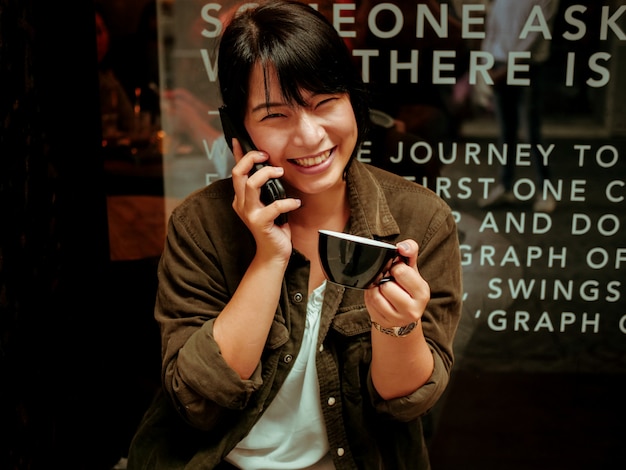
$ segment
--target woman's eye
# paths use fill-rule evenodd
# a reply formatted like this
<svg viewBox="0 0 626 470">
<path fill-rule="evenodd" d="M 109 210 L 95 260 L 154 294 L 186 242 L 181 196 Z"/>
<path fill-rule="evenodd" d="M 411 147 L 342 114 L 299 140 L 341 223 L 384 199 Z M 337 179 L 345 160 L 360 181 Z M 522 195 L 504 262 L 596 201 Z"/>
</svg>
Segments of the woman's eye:
<svg viewBox="0 0 626 470">
<path fill-rule="evenodd" d="M 323 99 L 315 106 L 318 107 L 322 106 L 324 105 L 337 99 L 334 97 L 329 97 L 324 99 Z"/>
<path fill-rule="evenodd" d="M 263 117 L 262 120 L 263 121 L 269 119 L 281 117 L 285 116 L 284 115 L 280 113 L 269 113 Z"/>
</svg>

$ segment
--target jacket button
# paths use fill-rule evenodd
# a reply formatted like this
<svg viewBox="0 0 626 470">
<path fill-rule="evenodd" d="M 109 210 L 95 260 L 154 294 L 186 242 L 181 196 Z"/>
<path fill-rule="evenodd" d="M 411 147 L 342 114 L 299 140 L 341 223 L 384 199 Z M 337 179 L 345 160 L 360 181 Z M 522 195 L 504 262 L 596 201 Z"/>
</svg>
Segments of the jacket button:
<svg viewBox="0 0 626 470">
<path fill-rule="evenodd" d="M 302 293 L 299 292 L 294 294 L 293 299 L 295 303 L 299 303 L 302 302 L 303 298 L 303 297 Z"/>
<path fill-rule="evenodd" d="M 328 400 L 328 404 L 329 406 L 333 406 L 336 402 L 335 398 L 334 397 L 330 397 Z"/>
<path fill-rule="evenodd" d="M 337 454 L 340 458 L 341 457 L 344 455 L 345 451 L 343 448 L 338 448 L 337 450 Z"/>
<path fill-rule="evenodd" d="M 293 360 L 293 356 L 291 354 L 287 354 L 284 358 L 283 361 L 288 364 L 289 363 Z"/>
</svg>

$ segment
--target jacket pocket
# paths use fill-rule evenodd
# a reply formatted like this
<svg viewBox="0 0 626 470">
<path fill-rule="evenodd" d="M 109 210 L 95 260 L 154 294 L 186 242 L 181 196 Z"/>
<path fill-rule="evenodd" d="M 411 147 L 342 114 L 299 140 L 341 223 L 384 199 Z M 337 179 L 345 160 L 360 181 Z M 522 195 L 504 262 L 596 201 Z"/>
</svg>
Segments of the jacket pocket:
<svg viewBox="0 0 626 470">
<path fill-rule="evenodd" d="M 331 327 L 333 330 L 343 336 L 349 337 L 370 332 L 371 324 L 369 313 L 364 305 L 360 305 L 347 308 L 339 309 L 333 320 Z"/>
</svg>

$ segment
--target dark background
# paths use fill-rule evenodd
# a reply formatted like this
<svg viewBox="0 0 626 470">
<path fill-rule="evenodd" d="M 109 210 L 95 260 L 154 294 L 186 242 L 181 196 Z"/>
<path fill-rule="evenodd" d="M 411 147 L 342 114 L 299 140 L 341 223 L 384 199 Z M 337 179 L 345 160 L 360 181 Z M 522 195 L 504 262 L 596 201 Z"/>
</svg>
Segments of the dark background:
<svg viewBox="0 0 626 470">
<path fill-rule="evenodd" d="M 151 320 L 155 272 L 152 260 L 126 265 L 110 263 L 108 243 L 95 49 L 94 8 L 92 2 L 80 0 L 61 2 L 0 0 L 0 430 L 0 469 L 109 469 L 124 455 L 134 428 L 150 397 L 155 361 L 158 381 L 158 343 L 152 343 L 155 326 Z"/>
</svg>

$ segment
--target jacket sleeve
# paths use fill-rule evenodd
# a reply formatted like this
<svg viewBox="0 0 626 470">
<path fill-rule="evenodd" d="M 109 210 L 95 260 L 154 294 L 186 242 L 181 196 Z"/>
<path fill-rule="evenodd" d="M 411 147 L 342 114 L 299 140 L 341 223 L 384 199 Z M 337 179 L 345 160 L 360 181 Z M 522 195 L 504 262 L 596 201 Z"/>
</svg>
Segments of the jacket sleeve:
<svg viewBox="0 0 626 470">
<path fill-rule="evenodd" d="M 203 430 L 209 430 L 218 425 L 220 418 L 230 410 L 244 409 L 252 394 L 262 385 L 260 365 L 249 380 L 243 380 L 225 361 L 213 336 L 213 323 L 230 298 L 238 280 L 236 275 L 227 276 L 225 265 L 229 265 L 235 271 L 240 263 L 231 256 L 223 241 L 212 236 L 208 227 L 211 223 L 202 217 L 213 217 L 217 220 L 228 220 L 218 214 L 207 215 L 210 207 L 216 204 L 204 204 L 199 196 L 178 206 L 170 218 L 164 251 L 159 264 L 158 275 L 159 283 L 155 307 L 155 317 L 160 327 L 162 346 L 162 380 L 164 389 L 181 415 L 192 425 Z M 246 243 L 238 244 L 244 254 Z"/>
<path fill-rule="evenodd" d="M 420 249 L 418 259 L 418 268 L 422 276 L 429 284 L 431 291 L 431 298 L 422 317 L 422 323 L 424 334 L 432 352 L 434 360 L 434 369 L 429 381 L 410 395 L 386 401 L 377 394 L 370 377 L 368 381 L 375 408 L 380 412 L 402 421 L 409 421 L 428 412 L 442 395 L 448 383 L 454 359 L 453 350 L 453 342 L 462 312 L 462 271 L 457 228 L 452 213 L 445 203 L 441 202 L 431 219 L 423 238 L 418 241 Z"/>
</svg>

